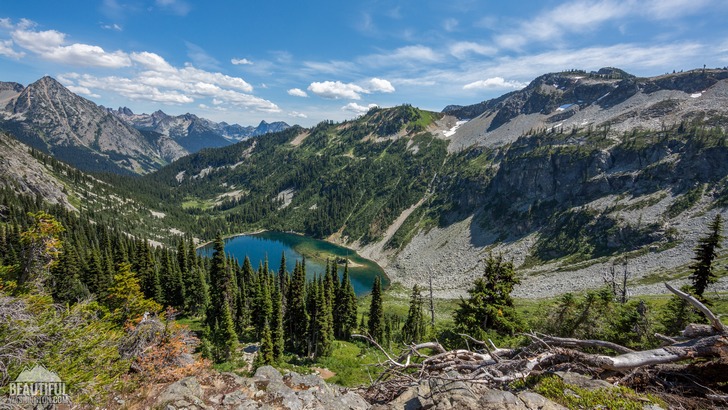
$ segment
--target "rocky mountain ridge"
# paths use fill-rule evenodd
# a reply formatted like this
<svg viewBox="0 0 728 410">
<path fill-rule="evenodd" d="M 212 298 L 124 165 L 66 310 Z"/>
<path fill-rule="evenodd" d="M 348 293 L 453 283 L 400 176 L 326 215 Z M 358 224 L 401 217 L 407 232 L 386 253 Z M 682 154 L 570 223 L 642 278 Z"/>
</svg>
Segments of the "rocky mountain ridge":
<svg viewBox="0 0 728 410">
<path fill-rule="evenodd" d="M 156 111 L 151 114 L 136 114 L 126 107 L 120 107 L 116 110 L 109 108 L 107 110 L 138 130 L 156 133 L 173 140 L 179 144 L 189 153 L 194 153 L 203 148 L 209 148 L 220 147 L 244 140 L 251 137 L 284 130 L 290 126 L 284 122 L 267 123 L 264 119 L 258 126 L 244 126 L 222 122 L 218 123 L 189 113 L 177 116 L 171 116 L 160 110 Z"/>
<path fill-rule="evenodd" d="M 11 133 L 14 137 L 38 150 L 47 153 L 84 171 L 141 174 L 151 172 L 179 158 L 204 148 L 225 146 L 250 137 L 286 129 L 288 124 L 281 122 L 268 123 L 263 121 L 256 127 L 214 122 L 191 114 L 170 116 L 160 111 L 150 114 L 135 114 L 128 108 L 122 107 L 117 110 L 107 109 L 75 94 L 51 77 L 47 76 L 25 87 L 15 82 L 0 82 L 0 129 Z"/>
<path fill-rule="evenodd" d="M 566 130 L 577 128 L 606 128 L 613 132 L 628 132 L 634 129 L 647 129 L 658 130 L 662 127 L 705 117 L 711 117 L 714 122 L 724 113 L 728 97 L 728 69 L 700 69 L 648 78 L 639 78 L 615 68 L 604 68 L 598 71 L 589 73 L 579 70 L 545 74 L 535 79 L 524 89 L 506 94 L 501 97 L 468 106 L 448 106 L 442 112 L 468 122 L 450 136 L 451 143 L 449 149 L 454 151 L 473 145 L 493 146 L 506 144 L 532 131 L 559 128 Z"/>
<path fill-rule="evenodd" d="M 45 77 L 25 87 L 15 83 L 4 83 L 0 86 L 3 104 L 0 108 L 0 128 L 11 133 L 21 141 L 41 151 L 52 154 L 57 158 L 87 170 L 129 173 L 145 173 L 155 169 L 166 163 L 157 146 L 149 141 L 136 130 L 92 102 L 73 93 L 51 77 Z"/>
</svg>

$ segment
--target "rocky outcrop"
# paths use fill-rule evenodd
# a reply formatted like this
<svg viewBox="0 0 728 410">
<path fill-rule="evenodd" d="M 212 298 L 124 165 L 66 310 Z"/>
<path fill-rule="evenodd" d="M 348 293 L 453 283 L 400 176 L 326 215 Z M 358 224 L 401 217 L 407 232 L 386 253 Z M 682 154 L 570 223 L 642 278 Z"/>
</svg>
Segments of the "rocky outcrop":
<svg viewBox="0 0 728 410">
<path fill-rule="evenodd" d="M 48 167 L 31 155 L 27 146 L 0 132 L 0 186 L 8 188 L 20 194 L 25 195 L 39 196 L 51 204 L 60 204 L 71 211 L 76 209 L 69 201 L 67 190 L 63 183 L 53 176 Z"/>
<path fill-rule="evenodd" d="M 467 383 L 462 381 L 452 381 L 436 379 L 422 380 L 419 385 L 411 387 L 390 402 L 385 404 L 373 405 L 372 410 L 397 410 L 402 409 L 413 410 L 426 409 L 441 410 L 448 409 L 471 410 L 498 410 L 502 409 L 515 410 L 562 410 L 566 408 L 536 393 L 526 390 L 514 393 L 509 391 L 490 388 L 480 384 Z"/>
<path fill-rule="evenodd" d="M 163 408 L 167 410 L 186 409 L 279 409 L 301 410 L 306 409 L 366 410 L 371 406 L 357 393 L 327 383 L 317 375 L 303 375 L 293 372 L 283 375 L 272 366 L 259 367 L 252 378 L 244 378 L 231 373 L 218 374 L 205 378 L 203 383 L 196 377 L 188 377 L 167 386 L 157 397 L 153 405 L 156 408 Z"/>
</svg>

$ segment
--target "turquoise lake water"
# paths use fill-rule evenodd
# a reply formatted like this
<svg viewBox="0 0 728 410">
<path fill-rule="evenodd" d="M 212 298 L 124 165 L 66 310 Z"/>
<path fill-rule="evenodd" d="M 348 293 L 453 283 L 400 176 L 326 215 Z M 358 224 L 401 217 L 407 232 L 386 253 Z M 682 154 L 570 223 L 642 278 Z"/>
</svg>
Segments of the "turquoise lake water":
<svg viewBox="0 0 728 410">
<path fill-rule="evenodd" d="M 278 273 L 282 253 L 286 258 L 286 268 L 289 272 L 293 271 L 296 260 L 302 261 L 305 254 L 307 278 L 312 278 L 325 272 L 326 257 L 331 256 L 350 260 L 349 272 L 352 284 L 357 295 L 362 295 L 371 291 L 375 276 L 381 276 L 384 287 L 389 283 L 382 269 L 373 261 L 360 257 L 355 251 L 324 241 L 314 239 L 304 236 L 290 233 L 266 231 L 261 233 L 235 236 L 225 240 L 225 250 L 227 254 L 235 258 L 242 264 L 244 258 L 248 256 L 255 270 L 267 258 L 270 270 Z M 199 249 L 200 254 L 211 256 L 212 252 L 212 243 Z M 339 278 L 343 273 L 343 262 L 339 267 Z"/>
</svg>

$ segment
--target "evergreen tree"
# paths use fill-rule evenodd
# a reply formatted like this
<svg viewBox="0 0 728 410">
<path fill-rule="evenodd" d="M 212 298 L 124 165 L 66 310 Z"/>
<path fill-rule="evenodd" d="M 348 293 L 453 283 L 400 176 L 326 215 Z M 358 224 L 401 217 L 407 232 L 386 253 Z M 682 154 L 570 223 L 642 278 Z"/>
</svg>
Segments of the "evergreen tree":
<svg viewBox="0 0 728 410">
<path fill-rule="evenodd" d="M 285 339 L 283 319 L 283 311 L 281 293 L 278 284 L 275 285 L 273 293 L 271 297 L 272 301 L 272 311 L 271 332 L 273 347 L 273 356 L 276 361 L 282 357 L 284 350 L 284 341 Z"/>
<path fill-rule="evenodd" d="M 229 360 L 233 357 L 237 343 L 237 335 L 235 331 L 233 317 L 231 310 L 231 302 L 234 296 L 234 292 L 232 288 L 232 274 L 227 265 L 227 260 L 224 250 L 224 242 L 218 235 L 213 245 L 213 255 L 210 262 L 210 277 L 212 282 L 211 293 L 211 302 L 207 309 L 206 322 L 213 347 L 213 355 L 216 361 L 224 361 Z"/>
<path fill-rule="evenodd" d="M 299 354 L 305 354 L 307 347 L 308 326 L 309 318 L 306 308 L 306 296 L 305 292 L 306 288 L 305 273 L 305 269 L 303 265 L 297 261 L 295 265 L 288 292 L 287 303 L 284 319 L 285 323 L 286 331 L 287 350 Z"/>
<path fill-rule="evenodd" d="M 698 311 L 690 304 L 676 295 L 673 295 L 662 310 L 659 320 L 664 329 L 663 333 L 667 335 L 679 335 L 686 327 L 689 323 L 700 323 L 704 321 L 702 313 Z M 680 290 L 689 294 L 694 290 L 689 285 L 685 285 Z"/>
<path fill-rule="evenodd" d="M 402 341 L 407 344 L 412 343 L 418 343 L 422 341 L 426 332 L 426 324 L 424 315 L 422 309 L 423 305 L 423 301 L 420 288 L 417 284 L 415 284 L 412 291 L 407 319 L 402 329 Z"/>
<path fill-rule="evenodd" d="M 384 335 L 384 320 L 383 305 L 381 291 L 381 280 L 379 276 L 376 276 L 372 287 L 370 308 L 367 326 L 369 335 L 376 340 L 382 342 Z"/>
<path fill-rule="evenodd" d="M 316 346 L 317 339 L 319 338 L 319 311 L 316 309 L 319 307 L 318 303 L 319 291 L 321 290 L 319 286 L 318 276 L 316 274 L 313 280 L 306 285 L 306 310 L 309 316 L 308 332 L 307 337 L 307 352 L 308 356 L 314 355 Z"/>
<path fill-rule="evenodd" d="M 253 320 L 256 331 L 256 336 L 259 338 L 266 323 L 270 323 L 272 314 L 272 303 L 269 285 L 269 275 L 264 265 L 261 265 L 258 271 L 256 283 L 255 299 L 253 306 Z"/>
<path fill-rule="evenodd" d="M 256 358 L 256 362 L 257 366 L 270 365 L 275 362 L 274 344 L 269 324 L 266 322 L 263 328 L 262 333 L 262 337 L 258 354 Z"/>
<path fill-rule="evenodd" d="M 90 293 L 81 280 L 81 271 L 79 265 L 78 256 L 73 245 L 66 245 L 64 248 L 57 264 L 51 268 L 51 277 L 50 288 L 55 301 L 61 303 L 75 303 L 90 296 Z"/>
<path fill-rule="evenodd" d="M 111 318 L 119 324 L 123 324 L 127 321 L 141 316 L 145 313 L 154 313 L 158 312 L 163 308 L 159 304 L 149 299 L 145 298 L 140 288 L 138 279 L 132 271 L 130 263 L 123 263 L 119 265 L 117 273 L 114 278 L 114 284 L 107 290 L 108 296 L 108 302 Z"/>
<path fill-rule="evenodd" d="M 228 304 L 223 302 L 220 308 L 220 316 L 215 322 L 215 326 L 211 332 L 212 337 L 214 357 L 217 362 L 222 362 L 230 360 L 234 358 L 238 343 L 238 339 L 234 327 L 232 315 Z"/>
<path fill-rule="evenodd" d="M 472 288 L 468 290 L 470 296 L 467 300 L 461 299 L 459 306 L 455 312 L 454 318 L 457 326 L 478 337 L 482 331 L 493 329 L 500 333 L 511 334 L 521 328 L 520 318 L 514 308 L 511 293 L 514 286 L 519 283 L 512 262 L 503 260 L 502 254 L 497 256 L 489 255 L 485 262 L 485 271 L 483 277 L 477 278 Z"/>
<path fill-rule="evenodd" d="M 285 301 L 290 280 L 289 274 L 286 268 L 286 263 L 285 252 L 282 251 L 281 256 L 280 266 L 278 272 L 278 278 L 281 300 L 282 304 L 282 308 L 285 309 Z"/>
<path fill-rule="evenodd" d="M 23 262 L 18 281 L 20 285 L 32 283 L 38 291 L 43 291 L 45 282 L 49 274 L 49 270 L 56 262 L 60 254 L 63 244 L 59 237 L 65 228 L 53 216 L 43 211 L 39 211 L 35 213 L 27 213 L 33 222 L 26 231 L 20 233 L 19 243 L 22 248 Z"/>
<path fill-rule="evenodd" d="M 694 263 L 689 266 L 693 273 L 689 276 L 692 282 L 692 287 L 698 298 L 702 299 L 707 286 L 717 281 L 713 266 L 713 262 L 717 255 L 717 250 L 722 247 L 722 218 L 721 214 L 717 214 L 709 226 L 709 232 L 706 236 L 699 239 L 697 247 L 695 249 Z"/>
<path fill-rule="evenodd" d="M 356 295 L 350 280 L 347 263 L 344 268 L 341 284 L 338 288 L 337 296 L 333 316 L 334 316 L 335 336 L 339 339 L 344 340 L 348 340 L 353 332 L 357 325 L 357 300 Z"/>
<path fill-rule="evenodd" d="M 185 266 L 182 270 L 182 281 L 185 294 L 185 310 L 192 315 L 199 315 L 205 312 L 207 306 L 210 302 L 209 290 L 204 269 L 198 265 L 198 260 L 193 242 L 189 241 L 189 249 L 185 248 L 185 242 L 182 240 L 178 249 L 178 263 L 180 267 Z M 181 258 L 180 254 L 187 254 Z"/>
<path fill-rule="evenodd" d="M 164 305 L 173 307 L 179 309 L 184 307 L 184 293 L 182 279 L 179 270 L 174 267 L 168 251 L 163 251 L 160 273 L 159 274 L 163 292 L 163 301 Z"/>
<path fill-rule="evenodd" d="M 148 242 L 144 241 L 137 249 L 137 253 L 135 255 L 135 261 L 133 265 L 133 270 L 139 275 L 141 283 L 141 288 L 146 298 L 152 299 L 158 302 L 163 300 L 159 274 L 154 261 L 151 249 Z"/>
</svg>

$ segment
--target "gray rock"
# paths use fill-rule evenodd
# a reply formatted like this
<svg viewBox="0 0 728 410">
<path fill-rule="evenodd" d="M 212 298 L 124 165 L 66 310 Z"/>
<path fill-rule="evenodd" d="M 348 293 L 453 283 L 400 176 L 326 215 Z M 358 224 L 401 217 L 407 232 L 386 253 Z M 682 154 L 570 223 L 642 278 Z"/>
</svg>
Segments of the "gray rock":
<svg viewBox="0 0 728 410">
<path fill-rule="evenodd" d="M 254 376 L 257 378 L 272 380 L 282 380 L 282 376 L 280 372 L 271 366 L 262 366 L 257 369 Z"/>
<path fill-rule="evenodd" d="M 507 391 L 493 389 L 489 389 L 485 394 L 481 396 L 479 401 L 480 409 L 489 410 L 529 410 L 525 403 L 512 393 Z"/>
<path fill-rule="evenodd" d="M 197 405 L 202 404 L 202 398 L 204 394 L 203 389 L 195 377 L 187 377 L 169 385 L 159 396 L 156 402 L 156 407 L 162 407 L 165 403 L 174 402 L 181 400 L 185 400 Z"/>
<path fill-rule="evenodd" d="M 365 410 L 370 408 L 369 404 L 363 399 L 360 395 L 353 392 L 346 392 L 345 394 L 341 395 L 333 400 L 331 404 L 332 404 L 331 409 L 350 410 Z"/>
<path fill-rule="evenodd" d="M 241 404 L 244 402 L 249 400 L 248 396 L 242 392 L 236 391 L 225 395 L 221 403 L 226 406 L 233 406 Z"/>
<path fill-rule="evenodd" d="M 539 410 L 566 410 L 566 408 L 534 392 L 528 391 L 524 391 L 518 394 L 518 398 L 523 402 L 528 409 Z"/>
<path fill-rule="evenodd" d="M 235 410 L 256 410 L 260 408 L 259 404 L 255 401 L 249 400 L 235 407 Z"/>
<path fill-rule="evenodd" d="M 614 386 L 609 383 L 605 381 L 593 378 L 576 373 L 570 372 L 556 372 L 557 375 L 562 378 L 565 383 L 571 385 L 585 389 L 593 390 L 601 388 L 611 388 Z"/>
</svg>

